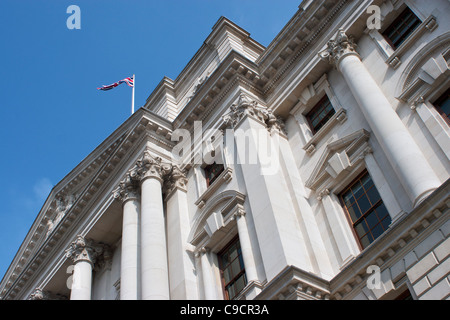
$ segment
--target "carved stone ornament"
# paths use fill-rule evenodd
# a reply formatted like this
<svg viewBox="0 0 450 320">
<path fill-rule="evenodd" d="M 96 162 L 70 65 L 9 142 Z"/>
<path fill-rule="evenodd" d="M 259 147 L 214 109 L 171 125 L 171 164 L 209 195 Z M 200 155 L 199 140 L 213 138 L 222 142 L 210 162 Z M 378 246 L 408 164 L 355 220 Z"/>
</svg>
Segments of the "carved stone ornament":
<svg viewBox="0 0 450 320">
<path fill-rule="evenodd" d="M 102 255 L 107 247 L 106 245 L 97 243 L 90 239 L 87 239 L 80 235 L 70 244 L 68 249 L 65 250 L 65 257 L 72 259 L 73 262 L 76 263 L 80 261 L 88 261 L 94 266 L 96 262 L 98 257 Z"/>
<path fill-rule="evenodd" d="M 123 202 L 134 199 L 138 199 L 139 195 L 139 186 L 136 180 L 133 180 L 130 173 L 128 171 L 125 178 L 120 182 L 118 187 L 113 191 L 113 194 L 114 198 Z"/>
<path fill-rule="evenodd" d="M 48 236 L 54 229 L 59 223 L 65 215 L 70 209 L 73 205 L 75 201 L 75 195 L 71 195 L 69 196 L 58 196 L 55 201 L 55 214 L 53 219 L 49 219 L 47 223 L 47 227 L 48 227 L 46 236 L 49 237 Z"/>
<path fill-rule="evenodd" d="M 149 149 L 146 149 L 141 159 L 138 160 L 134 168 L 130 172 L 130 178 L 137 180 L 143 180 L 150 177 L 156 178 L 162 182 L 165 176 L 170 173 L 172 169 L 172 165 L 167 163 L 163 163 L 161 157 L 153 157 L 150 153 Z"/>
<path fill-rule="evenodd" d="M 34 292 L 30 294 L 28 300 L 68 300 L 68 297 L 63 295 L 58 294 L 54 294 L 48 291 L 43 291 L 42 289 L 38 288 L 36 288 Z"/>
<path fill-rule="evenodd" d="M 256 119 L 265 124 L 270 133 L 274 129 L 279 131 L 284 132 L 284 123 L 282 119 L 274 114 L 273 111 L 266 107 L 261 106 L 255 101 L 248 98 L 245 94 L 241 93 L 238 100 L 237 104 L 232 104 L 230 107 L 230 112 L 222 116 L 225 126 L 235 128 L 236 126 L 245 115 L 248 115 Z"/>
<path fill-rule="evenodd" d="M 356 50 L 357 45 L 356 45 L 352 36 L 347 36 L 343 29 L 339 29 L 336 36 L 334 40 L 329 40 L 325 49 L 318 53 L 319 57 L 323 60 L 328 62 L 333 65 L 338 66 L 340 59 L 345 56 L 351 54 L 359 56 Z"/>
<path fill-rule="evenodd" d="M 165 194 L 170 194 L 173 190 L 177 188 L 186 191 L 188 181 L 186 177 L 186 171 L 182 170 L 177 166 L 173 166 L 171 172 L 168 176 L 165 182 Z"/>
</svg>

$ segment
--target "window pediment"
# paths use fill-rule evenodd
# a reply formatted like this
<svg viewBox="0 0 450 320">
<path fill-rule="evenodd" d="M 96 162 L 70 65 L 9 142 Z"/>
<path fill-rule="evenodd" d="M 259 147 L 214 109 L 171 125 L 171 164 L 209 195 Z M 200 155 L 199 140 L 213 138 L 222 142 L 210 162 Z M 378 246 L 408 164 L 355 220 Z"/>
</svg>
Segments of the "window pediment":
<svg viewBox="0 0 450 320">
<path fill-rule="evenodd" d="M 244 210 L 245 195 L 235 190 L 227 190 L 211 198 L 202 209 L 197 217 L 194 221 L 191 233 L 188 238 L 188 242 L 197 247 L 200 246 L 206 246 L 211 247 L 222 238 L 221 233 L 229 231 L 232 226 L 233 217 L 235 213 L 239 212 Z"/>
<path fill-rule="evenodd" d="M 309 188 L 316 191 L 323 189 L 324 187 L 330 189 L 343 174 L 350 171 L 363 159 L 365 154 L 369 149 L 368 140 L 371 134 L 367 131 L 362 129 L 328 144 L 319 159 L 305 185 Z"/>
</svg>

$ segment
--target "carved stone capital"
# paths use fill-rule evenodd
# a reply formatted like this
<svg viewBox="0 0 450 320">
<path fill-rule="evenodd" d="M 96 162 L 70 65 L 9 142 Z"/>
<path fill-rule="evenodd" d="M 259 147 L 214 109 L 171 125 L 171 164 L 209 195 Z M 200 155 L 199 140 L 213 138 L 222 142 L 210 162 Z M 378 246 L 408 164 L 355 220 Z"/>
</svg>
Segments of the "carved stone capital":
<svg viewBox="0 0 450 320">
<path fill-rule="evenodd" d="M 233 215 L 232 220 L 237 220 L 242 217 L 244 217 L 246 213 L 244 209 L 239 208 Z"/>
<path fill-rule="evenodd" d="M 201 247 L 196 250 L 195 250 L 194 254 L 196 258 L 198 258 L 205 254 L 209 253 L 210 249 L 206 247 Z"/>
<path fill-rule="evenodd" d="M 263 123 L 270 132 L 273 130 L 277 130 L 284 133 L 284 122 L 281 118 L 276 116 L 271 109 L 269 109 L 258 104 L 255 100 L 251 100 L 247 95 L 241 93 L 238 100 L 237 104 L 232 104 L 230 108 L 230 112 L 222 116 L 223 121 L 225 126 L 228 127 L 235 128 L 240 121 L 247 115 Z"/>
<path fill-rule="evenodd" d="M 101 255 L 102 255 L 106 247 L 105 245 L 97 243 L 90 239 L 87 239 L 80 235 L 70 244 L 68 249 L 65 250 L 65 257 L 72 259 L 73 262 L 76 263 L 80 261 L 86 261 L 90 263 L 94 266 L 97 259 Z"/>
<path fill-rule="evenodd" d="M 345 56 L 350 55 L 357 55 L 359 58 L 359 54 L 356 51 L 356 45 L 352 36 L 347 36 L 343 29 L 339 29 L 335 38 L 336 39 L 329 40 L 325 49 L 318 53 L 319 57 L 323 60 L 328 62 L 338 67 L 340 59 L 341 59 Z"/>
<path fill-rule="evenodd" d="M 323 190 L 319 192 L 319 194 L 317 198 L 318 201 L 321 201 L 324 197 L 329 195 L 330 193 L 329 189 L 327 188 L 323 189 Z"/>
<path fill-rule="evenodd" d="M 172 169 L 165 182 L 165 186 L 164 191 L 166 195 L 170 194 L 173 190 L 178 189 L 179 189 L 186 192 L 187 190 L 187 184 L 188 180 L 186 177 L 187 172 L 183 170 L 181 170 L 178 166 L 174 165 Z"/>
<path fill-rule="evenodd" d="M 158 180 L 162 183 L 165 176 L 171 172 L 172 168 L 172 164 L 163 163 L 161 157 L 153 157 L 148 149 L 146 149 L 143 155 L 137 162 L 134 168 L 130 171 L 130 175 L 132 179 L 138 180 L 142 181 L 148 178 L 154 178 Z"/>
<path fill-rule="evenodd" d="M 123 202 L 124 203 L 129 200 L 134 200 L 139 198 L 139 186 L 136 180 L 133 180 L 130 173 L 127 173 L 126 177 L 120 182 L 118 187 L 114 190 L 113 189 L 113 194 L 114 198 Z"/>
</svg>

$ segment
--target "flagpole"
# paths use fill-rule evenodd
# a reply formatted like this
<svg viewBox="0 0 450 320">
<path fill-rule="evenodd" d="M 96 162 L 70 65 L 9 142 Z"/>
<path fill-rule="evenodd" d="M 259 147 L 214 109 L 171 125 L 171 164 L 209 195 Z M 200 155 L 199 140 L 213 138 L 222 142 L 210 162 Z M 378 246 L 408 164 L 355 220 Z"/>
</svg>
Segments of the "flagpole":
<svg viewBox="0 0 450 320">
<path fill-rule="evenodd" d="M 135 76 L 133 73 L 133 80 L 132 95 L 131 113 L 132 114 L 134 114 L 134 108 L 135 92 Z"/>
</svg>

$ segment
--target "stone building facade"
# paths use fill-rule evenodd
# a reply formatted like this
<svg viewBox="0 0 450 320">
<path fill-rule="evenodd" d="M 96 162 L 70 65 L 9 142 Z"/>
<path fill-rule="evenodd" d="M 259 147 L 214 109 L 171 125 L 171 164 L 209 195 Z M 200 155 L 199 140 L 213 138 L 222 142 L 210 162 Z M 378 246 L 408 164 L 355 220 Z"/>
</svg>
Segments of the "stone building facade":
<svg viewBox="0 0 450 320">
<path fill-rule="evenodd" d="M 155 299 L 240 299 L 244 300 L 295 299 L 448 299 L 450 292 L 449 188 L 450 162 L 449 110 L 450 4 L 447 0 L 303 0 L 294 15 L 267 48 L 251 38 L 249 33 L 222 16 L 199 50 L 175 80 L 165 77 L 139 109 L 54 187 L 0 284 L 0 299 L 146 300 Z"/>
</svg>

